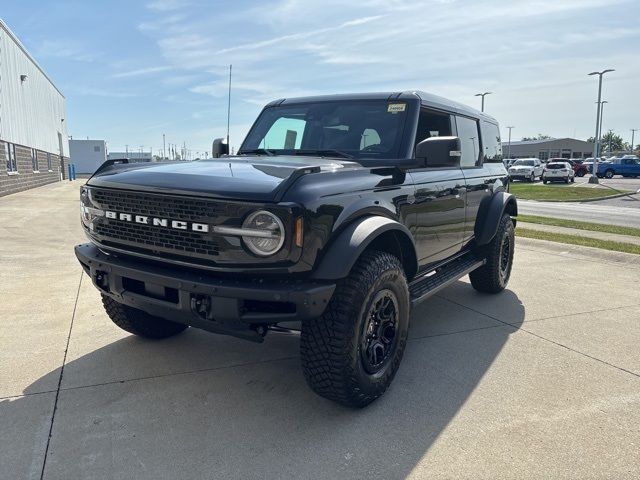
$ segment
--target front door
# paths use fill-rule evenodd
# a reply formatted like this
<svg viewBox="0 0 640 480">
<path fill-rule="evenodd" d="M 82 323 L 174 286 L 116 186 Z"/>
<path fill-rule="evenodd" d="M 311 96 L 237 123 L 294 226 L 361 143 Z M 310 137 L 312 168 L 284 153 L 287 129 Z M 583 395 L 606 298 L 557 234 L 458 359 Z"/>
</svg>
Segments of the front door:
<svg viewBox="0 0 640 480">
<path fill-rule="evenodd" d="M 465 217 L 465 181 L 461 168 L 421 168 L 409 171 L 415 186 L 415 202 L 412 209 L 416 214 L 414 237 L 420 266 L 440 261 L 460 250 L 462 245 Z M 420 114 L 415 144 L 431 136 L 451 136 L 453 131 L 453 118 L 449 113 L 423 109 Z"/>
</svg>

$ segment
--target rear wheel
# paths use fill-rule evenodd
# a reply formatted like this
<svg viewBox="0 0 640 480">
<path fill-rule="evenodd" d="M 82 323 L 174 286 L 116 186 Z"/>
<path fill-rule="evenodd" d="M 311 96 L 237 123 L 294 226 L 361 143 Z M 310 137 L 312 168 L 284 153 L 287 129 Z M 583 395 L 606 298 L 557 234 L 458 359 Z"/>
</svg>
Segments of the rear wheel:
<svg viewBox="0 0 640 480">
<path fill-rule="evenodd" d="M 579 171 L 575 174 L 579 177 L 583 177 L 585 175 L 585 171 L 583 170 L 577 170 Z"/>
<path fill-rule="evenodd" d="M 408 285 L 402 266 L 396 257 L 385 252 L 367 251 L 359 258 L 348 277 L 340 281 L 326 310 L 320 318 L 303 322 L 301 337 L 301 358 L 304 375 L 310 387 L 319 395 L 350 407 L 364 407 L 382 395 L 390 385 L 400 364 L 407 341 L 410 309 Z"/>
<path fill-rule="evenodd" d="M 110 297 L 102 294 L 102 301 L 106 312 L 113 322 L 122 329 L 130 333 L 147 338 L 156 339 L 160 339 L 173 336 L 189 328 L 185 325 L 173 322 L 159 317 L 153 316 L 143 311 L 122 304 L 117 302 Z"/>
<path fill-rule="evenodd" d="M 477 250 L 478 254 L 483 256 L 486 260 L 485 265 L 471 272 L 469 275 L 473 288 L 479 291 L 489 293 L 497 293 L 503 290 L 506 286 L 509 280 L 512 267 L 515 242 L 514 226 L 510 216 L 505 213 L 502 218 L 495 236 L 488 244 L 481 247 Z"/>
<path fill-rule="evenodd" d="M 609 179 L 613 178 L 614 174 L 614 171 L 610 169 L 608 169 L 607 171 L 606 169 L 605 175 L 604 173 L 605 178 Z"/>
<path fill-rule="evenodd" d="M 529 178 L 529 181 L 533 183 L 534 181 L 535 183 L 535 177 L 536 179 L 534 172 L 532 172 Z"/>
</svg>

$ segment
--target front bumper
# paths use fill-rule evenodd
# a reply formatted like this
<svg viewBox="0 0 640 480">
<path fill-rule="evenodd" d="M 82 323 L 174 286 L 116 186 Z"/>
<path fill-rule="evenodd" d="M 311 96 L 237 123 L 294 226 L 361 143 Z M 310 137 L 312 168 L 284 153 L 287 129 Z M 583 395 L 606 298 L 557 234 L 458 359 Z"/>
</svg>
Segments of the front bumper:
<svg viewBox="0 0 640 480">
<path fill-rule="evenodd" d="M 281 322 L 313 319 L 322 315 L 335 290 L 335 283 L 274 279 L 236 279 L 167 266 L 147 263 L 130 257 L 107 253 L 91 243 L 75 246 L 75 253 L 83 268 L 98 289 L 118 302 L 162 318 L 210 331 L 258 341 L 263 337 L 255 332 L 258 326 L 267 326 Z"/>
</svg>

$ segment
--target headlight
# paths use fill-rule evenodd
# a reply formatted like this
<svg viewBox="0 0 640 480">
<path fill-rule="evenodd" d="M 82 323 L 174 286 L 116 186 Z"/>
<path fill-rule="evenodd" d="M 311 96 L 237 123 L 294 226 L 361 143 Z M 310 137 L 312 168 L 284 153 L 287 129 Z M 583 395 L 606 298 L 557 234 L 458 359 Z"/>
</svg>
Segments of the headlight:
<svg viewBox="0 0 640 480">
<path fill-rule="evenodd" d="M 282 246 L 284 242 L 285 233 L 282 221 L 274 214 L 268 211 L 260 210 L 248 215 L 241 228 L 246 231 L 242 238 L 247 247 L 255 254 L 261 256 L 267 256 L 275 254 Z"/>
<path fill-rule="evenodd" d="M 82 187 L 80 194 L 80 204 L 81 218 L 83 225 L 93 231 L 93 220 L 97 217 L 102 217 L 105 215 L 104 211 L 96 208 L 92 201 L 91 196 L 90 190 L 86 187 Z"/>
</svg>

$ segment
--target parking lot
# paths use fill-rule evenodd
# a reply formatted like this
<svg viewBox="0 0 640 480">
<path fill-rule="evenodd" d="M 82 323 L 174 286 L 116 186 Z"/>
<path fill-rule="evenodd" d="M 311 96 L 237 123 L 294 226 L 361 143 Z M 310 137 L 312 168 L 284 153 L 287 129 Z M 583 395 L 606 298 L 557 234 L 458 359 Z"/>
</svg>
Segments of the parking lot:
<svg viewBox="0 0 640 480">
<path fill-rule="evenodd" d="M 464 279 L 413 310 L 409 344 L 397 378 L 386 395 L 365 410 L 348 410 L 314 395 L 305 384 L 299 364 L 297 336 L 271 333 L 261 345 L 191 329 L 169 340 L 150 342 L 127 334 L 112 324 L 101 307 L 99 295 L 74 259 L 73 246 L 85 240 L 79 222 L 77 192 L 79 185 L 67 181 L 0 198 L 0 302 L 2 309 L 0 363 L 0 478 L 74 479 L 79 478 L 258 478 L 490 478 L 638 478 L 640 474 L 640 287 L 640 257 L 518 238 L 514 270 L 509 289 L 496 297 L 477 294 Z"/>
</svg>

